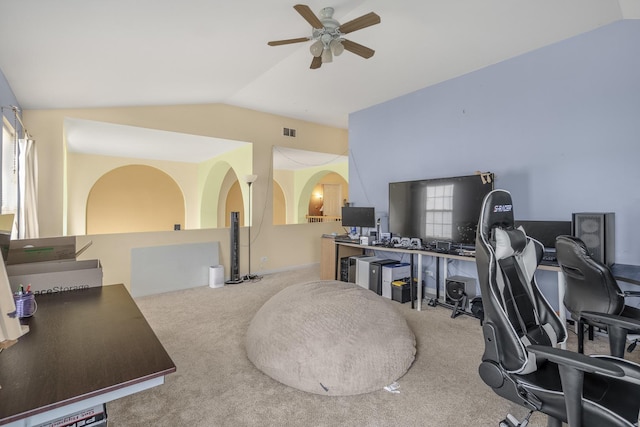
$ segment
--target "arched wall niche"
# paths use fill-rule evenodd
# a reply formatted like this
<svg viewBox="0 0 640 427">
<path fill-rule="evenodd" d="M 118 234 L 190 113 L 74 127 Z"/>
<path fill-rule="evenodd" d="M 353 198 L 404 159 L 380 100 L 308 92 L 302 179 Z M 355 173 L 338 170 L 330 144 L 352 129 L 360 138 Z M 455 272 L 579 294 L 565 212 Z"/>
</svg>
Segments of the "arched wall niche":
<svg viewBox="0 0 640 427">
<path fill-rule="evenodd" d="M 200 224 L 202 228 L 214 228 L 229 227 L 228 213 L 236 208 L 239 208 L 241 219 L 244 215 L 244 211 L 242 203 L 234 205 L 231 209 L 227 207 L 228 195 L 234 185 L 238 183 L 238 176 L 230 164 L 224 161 L 219 161 L 209 166 L 209 172 L 205 179 L 201 196 Z M 239 185 L 236 185 L 235 190 L 240 191 Z M 241 202 L 242 195 L 239 196 Z"/>
<path fill-rule="evenodd" d="M 111 170 L 99 178 L 92 187 L 87 198 L 86 213 L 86 234 L 123 233 L 145 231 L 164 231 L 173 230 L 176 225 L 183 226 L 185 219 L 185 204 L 183 195 L 179 186 L 168 174 L 154 167 L 143 165 L 127 165 Z"/>
<path fill-rule="evenodd" d="M 287 223 L 286 210 L 286 199 L 285 194 L 278 182 L 274 178 L 273 183 L 273 225 L 283 225 Z"/>
<path fill-rule="evenodd" d="M 230 217 L 231 212 L 239 212 L 239 226 L 246 226 L 245 205 L 243 198 L 243 193 L 241 184 L 233 172 L 230 170 L 223 185 L 225 191 L 220 195 L 225 199 L 220 201 L 219 205 L 221 210 L 224 210 L 222 221 L 220 221 L 220 227 L 230 227 L 231 224 Z"/>
</svg>

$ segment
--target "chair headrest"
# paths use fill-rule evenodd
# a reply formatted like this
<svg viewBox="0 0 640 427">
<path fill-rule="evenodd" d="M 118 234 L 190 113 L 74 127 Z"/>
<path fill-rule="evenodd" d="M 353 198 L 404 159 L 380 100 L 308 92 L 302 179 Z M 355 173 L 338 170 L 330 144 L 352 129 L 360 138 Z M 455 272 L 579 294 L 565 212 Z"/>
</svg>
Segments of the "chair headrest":
<svg viewBox="0 0 640 427">
<path fill-rule="evenodd" d="M 562 235 L 556 237 L 556 249 L 558 249 L 558 246 L 563 247 L 569 247 L 573 252 L 582 257 L 590 257 L 590 253 L 584 242 L 580 238 L 572 236 L 566 235 Z"/>
<path fill-rule="evenodd" d="M 485 198 L 483 211 L 481 214 L 480 222 L 478 230 L 484 237 L 487 241 L 491 236 L 491 231 L 496 228 L 500 228 L 506 230 L 510 230 L 514 228 L 514 218 L 511 194 L 505 190 L 498 189 L 490 192 Z"/>
<path fill-rule="evenodd" d="M 498 260 L 508 258 L 508 257 L 522 253 L 526 247 L 527 243 L 527 236 L 522 228 L 519 229 L 507 230 L 495 227 L 493 235 L 495 243 L 495 255 Z"/>
</svg>

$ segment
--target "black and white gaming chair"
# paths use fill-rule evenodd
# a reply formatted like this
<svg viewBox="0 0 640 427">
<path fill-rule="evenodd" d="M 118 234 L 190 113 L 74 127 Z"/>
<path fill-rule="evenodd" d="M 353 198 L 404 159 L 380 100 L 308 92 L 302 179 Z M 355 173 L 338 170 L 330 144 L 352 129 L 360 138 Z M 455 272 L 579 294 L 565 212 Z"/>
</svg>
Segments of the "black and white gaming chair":
<svg viewBox="0 0 640 427">
<path fill-rule="evenodd" d="M 610 356 L 591 357 L 557 348 L 566 341 L 567 330 L 537 287 L 534 273 L 542 258 L 543 248 L 540 243 L 527 237 L 523 229 L 515 229 L 511 194 L 503 190 L 494 190 L 485 197 L 476 236 L 476 261 L 484 311 L 483 330 L 485 349 L 479 371 L 482 380 L 499 395 L 530 410 L 529 414 L 522 423 L 510 415 L 499 424 L 503 426 L 525 426 L 533 410 L 548 414 L 548 426 L 559 427 L 566 421 L 570 427 L 637 426 L 640 407 L 640 365 Z"/>
<path fill-rule="evenodd" d="M 611 355 L 624 359 L 624 348 L 630 332 L 633 337 L 631 341 L 635 342 L 640 331 L 640 309 L 625 304 L 626 297 L 640 297 L 640 291 L 622 291 L 609 267 L 591 256 L 587 247 L 583 241 L 577 237 L 563 235 L 556 238 L 556 250 L 558 262 L 565 278 L 566 288 L 564 299 L 564 304 L 573 319 L 578 322 L 578 352 L 582 353 L 584 348 L 584 324 L 589 327 L 589 339 L 593 339 L 593 330 L 594 326 L 607 330 L 609 338 Z M 636 347 L 633 343 L 630 348 Z"/>
</svg>

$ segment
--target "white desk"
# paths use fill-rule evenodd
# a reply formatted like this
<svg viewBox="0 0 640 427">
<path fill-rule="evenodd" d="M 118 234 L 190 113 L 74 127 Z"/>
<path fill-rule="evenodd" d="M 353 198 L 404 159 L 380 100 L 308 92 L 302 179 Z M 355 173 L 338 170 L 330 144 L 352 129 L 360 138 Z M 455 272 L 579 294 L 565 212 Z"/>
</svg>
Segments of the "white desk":
<svg viewBox="0 0 640 427">
<path fill-rule="evenodd" d="M 422 262 L 423 256 L 428 256 L 435 257 L 438 264 L 441 260 L 452 259 L 470 262 L 475 262 L 475 257 L 471 256 L 463 256 L 431 251 L 418 250 L 402 248 L 390 248 L 374 246 L 367 246 L 354 243 L 349 243 L 336 241 L 336 262 L 339 263 L 340 256 L 340 246 L 359 248 L 363 250 L 404 253 L 412 256 L 416 255 L 417 269 L 417 281 L 420 285 L 423 281 L 422 272 Z M 564 298 L 566 283 L 559 266 L 543 265 L 539 265 L 537 269 L 557 272 L 557 288 L 559 305 L 558 314 L 563 324 L 566 322 L 566 313 L 562 306 Z M 448 276 L 447 267 L 447 262 L 444 261 L 442 279 L 436 276 L 436 285 L 439 291 L 446 281 Z M 417 299 L 415 307 L 417 311 L 422 311 L 422 286 L 417 286 Z M 339 272 L 339 264 L 335 267 Z"/>
</svg>

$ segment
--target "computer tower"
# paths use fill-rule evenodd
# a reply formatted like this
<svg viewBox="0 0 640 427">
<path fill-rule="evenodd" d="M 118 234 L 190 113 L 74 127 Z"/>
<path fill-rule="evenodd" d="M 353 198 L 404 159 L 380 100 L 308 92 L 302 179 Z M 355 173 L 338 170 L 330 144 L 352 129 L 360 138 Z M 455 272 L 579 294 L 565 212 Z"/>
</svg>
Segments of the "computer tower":
<svg viewBox="0 0 640 427">
<path fill-rule="evenodd" d="M 369 274 L 369 289 L 375 292 L 379 295 L 382 295 L 382 276 L 383 266 L 391 264 L 395 264 L 399 261 L 388 259 L 381 260 L 373 261 L 370 263 Z"/>
<path fill-rule="evenodd" d="M 345 282 L 349 282 L 349 273 L 350 261 L 350 257 L 343 257 L 341 258 L 340 259 L 340 265 L 339 280 Z"/>
<path fill-rule="evenodd" d="M 345 281 L 352 283 L 356 283 L 356 278 L 357 276 L 356 272 L 357 268 L 357 259 L 360 258 L 368 256 L 366 255 L 353 255 L 349 257 L 348 258 L 349 262 L 348 263 L 347 280 Z"/>
<path fill-rule="evenodd" d="M 369 272 L 370 262 L 381 259 L 380 257 L 370 256 L 360 257 L 356 259 L 356 284 L 366 289 L 369 289 Z"/>
<path fill-rule="evenodd" d="M 615 263 L 615 213 L 572 213 L 572 234 L 580 239 L 584 242 L 593 258 L 609 266 Z"/>
<path fill-rule="evenodd" d="M 396 262 L 396 263 L 384 265 L 382 267 L 382 272 L 381 295 L 386 298 L 392 299 L 392 282 L 401 279 L 409 279 L 411 275 L 411 268 L 409 263 L 402 263 Z"/>
<path fill-rule="evenodd" d="M 470 305 L 472 300 L 477 296 L 476 289 L 476 279 L 462 276 L 451 276 L 446 279 L 445 288 L 445 302 L 448 304 L 454 305 L 458 302 L 459 303 L 464 302 L 464 306 L 459 307 L 465 311 L 470 312 Z"/>
</svg>

